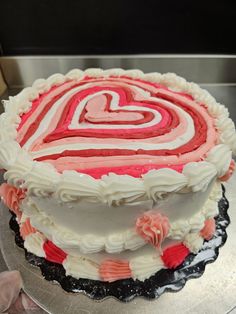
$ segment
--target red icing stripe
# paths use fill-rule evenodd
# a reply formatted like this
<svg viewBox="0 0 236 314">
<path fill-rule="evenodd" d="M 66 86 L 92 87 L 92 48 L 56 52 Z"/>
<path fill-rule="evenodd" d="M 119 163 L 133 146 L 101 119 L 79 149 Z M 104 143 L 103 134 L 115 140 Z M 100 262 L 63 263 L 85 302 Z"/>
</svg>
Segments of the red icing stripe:
<svg viewBox="0 0 236 314">
<path fill-rule="evenodd" d="M 138 178 L 151 170 L 155 169 L 170 168 L 177 171 L 181 173 L 183 168 L 183 165 L 174 166 L 162 165 L 149 164 L 147 165 L 140 165 L 112 167 L 105 167 L 86 169 L 75 169 L 76 171 L 93 176 L 95 179 L 99 179 L 104 175 L 108 173 L 114 173 L 120 175 L 125 175 L 128 173 L 132 176 Z"/>
<path fill-rule="evenodd" d="M 67 255 L 64 251 L 59 248 L 49 240 L 48 240 L 44 242 L 43 247 L 44 253 L 45 251 L 46 260 L 50 261 L 55 263 L 62 264 L 65 259 L 67 256 Z"/>
<path fill-rule="evenodd" d="M 54 132 L 45 137 L 44 142 L 48 143 L 60 139 L 67 137 L 83 136 L 88 137 L 110 138 L 114 137 L 119 138 L 125 138 L 129 139 L 134 138 L 146 138 L 163 135 L 169 132 L 179 124 L 179 120 L 175 111 L 168 108 L 163 108 L 163 105 L 156 102 L 148 101 L 150 102 L 141 101 L 137 102 L 132 99 L 130 101 L 130 95 L 119 89 L 108 87 L 98 87 L 91 89 L 91 88 L 77 93 L 69 100 L 57 125 Z M 170 117 L 166 124 L 163 125 L 162 121 L 154 127 L 145 127 L 138 129 L 120 129 L 113 130 L 109 129 L 95 129 L 89 128 L 85 129 L 73 130 L 68 129 L 68 127 L 74 114 L 79 102 L 89 95 L 90 95 L 91 91 L 96 92 L 102 91 L 103 89 L 119 93 L 120 99 L 119 107 L 133 105 L 143 108 L 139 111 L 135 111 L 146 115 L 143 120 L 131 124 L 139 124 L 147 122 L 150 120 L 150 112 L 142 110 L 145 106 L 159 112 L 162 115 L 166 114 Z M 85 108 L 82 113 L 82 118 L 80 117 L 81 122 L 85 114 Z M 114 124 L 121 124 L 122 121 L 119 123 Z"/>
<path fill-rule="evenodd" d="M 163 255 L 161 257 L 163 261 L 165 266 L 170 269 L 174 269 L 181 265 L 190 252 L 188 248 L 181 243 L 176 245 L 175 245 L 168 248 L 163 251 Z"/>
<path fill-rule="evenodd" d="M 28 126 L 28 129 L 24 137 L 20 143 L 20 144 L 22 147 L 33 134 L 34 134 L 38 127 L 40 123 L 50 109 L 58 99 L 59 99 L 66 93 L 73 88 L 80 85 L 78 83 L 68 88 L 56 96 L 49 102 L 46 105 L 43 109 L 42 111 L 37 118 L 37 120 L 31 123 L 32 124 Z M 25 123 L 25 117 L 27 114 L 27 113 L 23 115 L 22 116 L 21 118 L 24 123 Z M 37 99 L 36 102 L 36 106 L 39 106 L 43 98 L 43 96 L 38 104 Z M 32 108 L 32 111 L 30 112 L 28 117 L 32 114 L 34 110 Z M 45 96 L 53 90 L 52 88 Z M 59 87 L 60 86 L 55 86 L 54 89 Z"/>
</svg>

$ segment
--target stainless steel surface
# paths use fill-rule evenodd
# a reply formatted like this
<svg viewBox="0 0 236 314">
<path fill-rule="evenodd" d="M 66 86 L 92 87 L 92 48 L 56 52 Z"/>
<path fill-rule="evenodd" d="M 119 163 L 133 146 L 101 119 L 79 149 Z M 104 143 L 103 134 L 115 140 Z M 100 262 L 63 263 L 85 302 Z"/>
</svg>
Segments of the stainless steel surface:
<svg viewBox="0 0 236 314">
<path fill-rule="evenodd" d="M 236 271 L 235 267 L 236 253 L 236 192 L 236 174 L 226 186 L 227 196 L 230 202 L 230 207 L 229 212 L 231 219 L 231 224 L 227 229 L 228 239 L 225 245 L 220 249 L 220 253 L 218 259 L 212 264 L 207 265 L 203 276 L 195 280 L 189 280 L 186 285 L 180 292 L 174 293 L 166 293 L 156 300 L 150 301 L 140 298 L 125 304 L 118 301 L 112 298 L 108 298 L 101 302 L 96 302 L 81 294 L 70 294 L 66 293 L 57 285 L 49 282 L 43 279 L 38 269 L 28 264 L 24 257 L 23 251 L 16 246 L 13 239 L 14 237 L 8 226 L 9 216 L 8 210 L 2 204 L 0 207 L 0 215 L 1 245 L 4 258 L 9 269 L 17 269 L 21 272 L 24 283 L 24 290 L 28 294 L 41 306 L 50 313 L 61 314 L 86 313 L 96 313 L 100 314 L 111 313 L 118 314 L 127 313 L 131 314 L 144 313 L 152 314 L 161 313 L 212 313 L 217 314 L 230 313 L 236 305 Z"/>
<path fill-rule="evenodd" d="M 110 298 L 102 302 L 95 302 L 82 295 L 74 295 L 65 293 L 61 288 L 42 279 L 39 270 L 31 266 L 25 261 L 23 252 L 14 244 L 13 236 L 8 227 L 8 214 L 5 208 L 0 207 L 0 230 L 2 246 L 4 253 L 4 257 L 10 269 L 19 269 L 22 274 L 26 291 L 40 304 L 50 312 L 58 314 L 91 313 L 171 313 L 212 313 L 216 314 L 227 313 L 236 313 L 236 272 L 235 268 L 236 252 L 236 174 L 227 187 L 227 196 L 230 200 L 230 208 L 231 224 L 227 230 L 229 236 L 225 246 L 220 249 L 220 255 L 215 263 L 207 266 L 204 274 L 200 279 L 188 281 L 185 288 L 176 294 L 166 293 L 159 300 L 149 301 L 141 299 L 136 299 L 130 303 L 124 304 Z M 198 83 L 206 83 L 202 86 L 209 90 L 217 100 L 228 107 L 232 118 L 236 123 L 236 56 L 165 56 L 134 56 L 72 57 L 22 57 L 0 58 L 0 63 L 9 89 L 2 98 L 6 99 L 9 95 L 14 95 L 22 88 L 30 84 L 39 77 L 46 77 L 56 72 L 64 73 L 74 67 L 82 68 L 93 67 L 111 68 L 109 67 L 139 68 L 145 71 L 174 72 Z M 7 269 L 0 255 L 0 271 Z"/>
<path fill-rule="evenodd" d="M 105 69 L 109 68 L 120 67 L 126 69 L 138 68 L 146 72 L 152 72 L 157 71 L 162 73 L 167 72 L 175 72 L 189 80 L 199 83 L 236 83 L 236 55 L 131 55 L 117 56 L 34 56 L 0 57 L 0 63 L 6 82 L 10 88 L 28 86 L 36 79 L 42 77 L 47 77 L 55 73 L 65 73 L 74 68 L 86 69 L 92 67 L 100 67 Z"/>
</svg>

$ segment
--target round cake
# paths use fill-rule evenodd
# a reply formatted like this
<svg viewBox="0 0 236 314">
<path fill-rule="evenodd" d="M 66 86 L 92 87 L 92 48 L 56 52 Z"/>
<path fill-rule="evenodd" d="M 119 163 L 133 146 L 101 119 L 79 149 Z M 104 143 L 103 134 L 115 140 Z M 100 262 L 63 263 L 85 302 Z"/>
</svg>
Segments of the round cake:
<svg viewBox="0 0 236 314">
<path fill-rule="evenodd" d="M 0 186 L 0 195 L 5 203 L 15 215 L 26 250 L 53 263 L 62 264 L 66 274 L 78 279 L 83 278 L 109 282 L 129 278 L 144 281 L 162 269 L 177 269 L 191 253 L 195 254 L 202 248 L 204 240 L 210 240 L 215 231 L 215 218 L 218 213 L 218 202 L 222 195 L 221 182 L 228 180 L 234 171 L 232 152 L 236 152 L 236 138 L 235 127 L 225 106 L 220 104 L 206 91 L 174 74 L 144 73 L 138 70 L 113 69 L 109 70 L 91 69 L 84 71 L 74 69 L 65 75 L 55 74 L 48 78 L 36 80 L 32 87 L 25 88 L 21 93 L 4 102 L 5 112 L 0 117 L 0 166 L 4 171 L 5 182 Z"/>
</svg>

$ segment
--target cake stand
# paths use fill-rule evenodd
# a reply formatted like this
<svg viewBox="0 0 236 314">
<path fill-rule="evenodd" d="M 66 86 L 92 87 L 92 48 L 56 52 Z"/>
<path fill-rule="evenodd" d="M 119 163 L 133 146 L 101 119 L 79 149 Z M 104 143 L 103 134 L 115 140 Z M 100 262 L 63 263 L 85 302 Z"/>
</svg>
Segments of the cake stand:
<svg viewBox="0 0 236 314">
<path fill-rule="evenodd" d="M 66 293 L 58 284 L 46 281 L 41 274 L 40 269 L 32 266 L 25 260 L 25 256 L 23 250 L 17 247 L 15 243 L 13 234 L 9 227 L 10 214 L 5 206 L 0 205 L 0 242 L 4 259 L 7 265 L 10 270 L 18 269 L 23 277 L 24 286 L 24 290 L 36 303 L 48 313 L 63 314 L 73 314 L 77 313 L 82 314 L 97 313 L 101 314 L 108 313 L 115 313 L 120 314 L 131 313 L 146 313 L 150 314 L 155 313 L 212 313 L 216 314 L 229 313 L 235 313 L 236 305 L 236 299 L 235 295 L 236 287 L 236 270 L 235 266 L 236 254 L 236 213 L 233 208 L 236 208 L 236 176 L 235 174 L 226 186 L 226 196 L 230 203 L 230 207 L 228 212 L 231 219 L 231 223 L 227 229 L 228 238 L 226 243 L 220 250 L 218 259 L 211 265 L 207 265 L 204 274 L 196 280 L 188 280 L 184 288 L 176 293 L 165 293 L 160 298 L 153 300 L 149 300 L 142 298 L 136 298 L 130 302 L 126 303 L 121 302 L 116 299 L 109 297 L 100 301 L 95 301 L 80 293 L 76 294 Z"/>
</svg>

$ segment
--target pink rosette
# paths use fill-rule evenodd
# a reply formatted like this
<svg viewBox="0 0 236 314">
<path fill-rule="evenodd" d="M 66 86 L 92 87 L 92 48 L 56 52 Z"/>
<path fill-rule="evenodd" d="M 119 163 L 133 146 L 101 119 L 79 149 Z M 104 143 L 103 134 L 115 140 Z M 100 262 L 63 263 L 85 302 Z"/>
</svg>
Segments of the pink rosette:
<svg viewBox="0 0 236 314">
<path fill-rule="evenodd" d="M 3 183 L 0 187 L 0 196 L 2 199 L 4 203 L 9 209 L 15 213 L 18 218 L 22 217 L 21 216 L 21 213 L 19 209 L 20 202 L 25 198 L 25 193 L 23 190 L 15 188 L 15 187 L 5 183 Z"/>
<path fill-rule="evenodd" d="M 143 216 L 139 217 L 136 221 L 136 232 L 147 242 L 151 244 L 155 247 L 159 249 L 160 249 L 162 243 L 168 234 L 170 226 L 169 222 L 168 217 L 165 216 L 159 213 L 146 212 Z"/>
<path fill-rule="evenodd" d="M 232 159 L 228 170 L 225 175 L 219 178 L 221 182 L 222 181 L 228 181 L 232 175 L 235 169 L 235 163 L 233 159 Z"/>
</svg>

